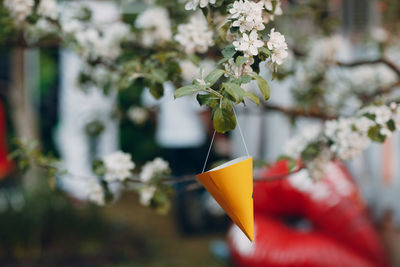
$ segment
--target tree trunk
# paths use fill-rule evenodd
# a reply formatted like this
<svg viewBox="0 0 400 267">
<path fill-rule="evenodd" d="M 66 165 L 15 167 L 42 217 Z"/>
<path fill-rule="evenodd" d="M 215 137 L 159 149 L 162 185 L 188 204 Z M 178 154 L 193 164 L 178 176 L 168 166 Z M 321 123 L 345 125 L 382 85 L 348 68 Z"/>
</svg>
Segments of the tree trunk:
<svg viewBox="0 0 400 267">
<path fill-rule="evenodd" d="M 16 137 L 26 142 L 28 141 L 35 140 L 39 141 L 39 131 L 37 114 L 30 96 L 30 87 L 26 87 L 25 80 L 26 75 L 25 70 L 25 49 L 21 47 L 15 47 L 12 52 L 11 73 L 11 79 L 9 91 L 9 101 L 11 108 L 11 116 Z M 24 186 L 28 189 L 33 189 L 37 183 L 39 173 L 37 168 L 34 167 L 27 172 L 23 179 Z"/>
</svg>

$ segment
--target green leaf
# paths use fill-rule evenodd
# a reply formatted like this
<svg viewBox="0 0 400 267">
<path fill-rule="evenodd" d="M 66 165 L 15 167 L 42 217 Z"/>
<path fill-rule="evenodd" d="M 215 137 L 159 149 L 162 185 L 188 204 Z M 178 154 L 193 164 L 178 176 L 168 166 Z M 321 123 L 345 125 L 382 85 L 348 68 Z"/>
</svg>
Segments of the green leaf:
<svg viewBox="0 0 400 267">
<path fill-rule="evenodd" d="M 188 86 L 181 87 L 176 90 L 175 89 L 174 96 L 175 99 L 178 98 L 189 95 L 196 93 L 206 88 L 202 85 L 186 85 Z"/>
<path fill-rule="evenodd" d="M 368 137 L 372 140 L 379 143 L 383 143 L 385 140 L 385 136 L 380 133 L 381 127 L 378 125 L 375 126 L 370 128 L 368 132 Z"/>
<path fill-rule="evenodd" d="M 318 143 L 311 143 L 302 151 L 301 156 L 302 160 L 305 161 L 309 161 L 317 157 L 320 152 L 320 148 Z"/>
<path fill-rule="evenodd" d="M 210 86 L 214 85 L 218 80 L 225 72 L 225 71 L 220 69 L 216 69 L 214 70 L 206 76 L 205 81 Z"/>
<path fill-rule="evenodd" d="M 219 104 L 219 98 L 211 94 L 197 94 L 196 98 L 198 102 L 201 106 L 206 105 L 212 108 Z"/>
<path fill-rule="evenodd" d="M 227 21 L 229 22 L 226 22 L 223 26 L 218 29 L 219 34 L 222 40 L 225 41 L 226 41 L 227 31 L 228 31 L 230 27 L 232 22 L 231 21 Z"/>
<path fill-rule="evenodd" d="M 258 75 L 254 77 L 256 80 L 260 91 L 264 97 L 265 100 L 268 100 L 270 97 L 270 88 L 266 80 L 260 76 Z"/>
<path fill-rule="evenodd" d="M 239 68 L 249 59 L 243 56 L 238 56 L 235 61 L 235 62 L 238 68 L 239 66 Z"/>
<path fill-rule="evenodd" d="M 263 46 L 264 47 L 260 47 L 258 50 L 259 54 L 258 52 L 258 56 L 262 62 L 263 61 L 264 61 L 270 57 L 271 53 L 271 52 L 268 48 Z"/>
<path fill-rule="evenodd" d="M 393 132 L 394 130 L 395 132 L 396 128 L 395 123 L 393 119 L 392 119 L 388 121 L 387 124 L 389 130 Z"/>
<path fill-rule="evenodd" d="M 216 131 L 220 133 L 224 133 L 230 130 L 233 130 L 236 126 L 236 118 L 233 112 L 233 107 L 232 102 L 226 99 L 223 99 L 221 105 L 217 105 L 214 112 L 213 121 L 213 125 Z"/>
<path fill-rule="evenodd" d="M 243 96 L 244 98 L 245 94 L 246 91 L 237 84 L 233 83 L 224 83 L 223 85 L 225 89 L 226 92 L 234 98 L 236 103 L 239 103 L 243 101 Z"/>
<path fill-rule="evenodd" d="M 229 58 L 228 59 L 233 57 L 236 53 L 237 52 L 233 44 L 231 44 L 227 46 L 222 50 L 222 54 L 225 58 Z"/>
<path fill-rule="evenodd" d="M 257 104 L 258 106 L 260 105 L 260 101 L 258 96 L 251 92 L 247 91 L 245 91 L 245 96 L 253 102 Z"/>
<path fill-rule="evenodd" d="M 250 82 L 251 81 L 251 77 L 249 75 L 246 75 L 242 76 L 238 78 L 231 81 L 232 82 L 240 85 L 244 83 L 245 84 Z"/>
<path fill-rule="evenodd" d="M 163 84 L 159 83 L 156 83 L 152 84 L 149 88 L 151 94 L 157 99 L 161 98 L 163 95 L 164 89 Z"/>
</svg>

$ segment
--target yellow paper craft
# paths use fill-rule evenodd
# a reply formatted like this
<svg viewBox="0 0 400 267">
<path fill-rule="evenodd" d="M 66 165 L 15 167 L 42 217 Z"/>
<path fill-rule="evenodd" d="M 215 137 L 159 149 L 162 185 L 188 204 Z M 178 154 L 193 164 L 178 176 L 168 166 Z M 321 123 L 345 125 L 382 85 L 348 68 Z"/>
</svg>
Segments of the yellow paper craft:
<svg viewBox="0 0 400 267">
<path fill-rule="evenodd" d="M 209 171 L 197 175 L 197 178 L 200 182 L 203 185 L 230 217 L 246 235 L 250 241 L 254 241 L 254 227 L 253 204 L 253 178 L 252 157 L 244 156 L 228 162 Z"/>
</svg>

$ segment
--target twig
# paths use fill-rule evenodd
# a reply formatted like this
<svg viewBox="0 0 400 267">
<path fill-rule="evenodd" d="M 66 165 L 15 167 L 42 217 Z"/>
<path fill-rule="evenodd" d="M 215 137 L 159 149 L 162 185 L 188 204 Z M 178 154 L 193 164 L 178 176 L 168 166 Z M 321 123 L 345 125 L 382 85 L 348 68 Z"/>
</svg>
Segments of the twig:
<svg viewBox="0 0 400 267">
<path fill-rule="evenodd" d="M 369 65 L 382 63 L 389 67 L 394 72 L 395 72 L 398 77 L 400 77 L 400 69 L 392 62 L 387 59 L 383 58 L 377 58 L 379 59 L 369 60 L 362 60 L 348 63 L 342 62 L 336 62 L 337 65 L 343 67 L 355 67 L 363 65 Z"/>
<path fill-rule="evenodd" d="M 283 113 L 290 116 L 299 117 L 303 117 L 318 118 L 323 120 L 327 120 L 336 119 L 337 117 L 336 115 L 330 114 L 322 113 L 316 110 L 308 110 L 297 108 L 286 108 L 281 106 L 270 104 L 266 104 L 262 106 L 265 111 L 274 111 Z"/>
</svg>

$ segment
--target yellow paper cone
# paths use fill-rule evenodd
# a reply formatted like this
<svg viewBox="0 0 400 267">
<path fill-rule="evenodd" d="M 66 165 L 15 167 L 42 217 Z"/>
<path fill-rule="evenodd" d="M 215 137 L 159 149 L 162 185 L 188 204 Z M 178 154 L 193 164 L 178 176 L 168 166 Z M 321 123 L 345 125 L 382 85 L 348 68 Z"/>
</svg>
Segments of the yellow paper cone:
<svg viewBox="0 0 400 267">
<path fill-rule="evenodd" d="M 211 170 L 198 175 L 197 178 L 200 182 L 208 191 L 225 211 L 229 216 L 247 236 L 252 242 L 254 239 L 253 195 L 253 178 L 252 157 L 245 156 L 228 162 Z"/>
</svg>

